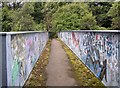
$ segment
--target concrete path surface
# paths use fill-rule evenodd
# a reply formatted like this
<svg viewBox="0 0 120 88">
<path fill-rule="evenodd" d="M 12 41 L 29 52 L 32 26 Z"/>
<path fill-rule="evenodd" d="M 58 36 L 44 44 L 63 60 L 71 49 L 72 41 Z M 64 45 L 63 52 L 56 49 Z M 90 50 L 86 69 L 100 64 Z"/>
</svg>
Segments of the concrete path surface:
<svg viewBox="0 0 120 88">
<path fill-rule="evenodd" d="M 77 85 L 75 80 L 72 76 L 73 72 L 72 74 L 71 68 L 69 62 L 69 60 L 66 54 L 66 53 L 62 47 L 60 43 L 60 42 L 55 39 L 53 39 L 52 42 L 51 46 L 51 50 L 49 60 L 49 62 L 46 68 L 47 74 L 48 79 L 47 80 L 46 85 L 49 86 L 75 86 Z"/>
</svg>

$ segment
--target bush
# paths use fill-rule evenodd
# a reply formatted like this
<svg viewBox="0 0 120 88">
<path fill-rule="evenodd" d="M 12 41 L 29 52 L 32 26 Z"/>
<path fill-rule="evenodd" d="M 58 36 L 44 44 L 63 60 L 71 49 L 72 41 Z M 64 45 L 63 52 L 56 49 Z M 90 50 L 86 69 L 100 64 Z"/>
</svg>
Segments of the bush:
<svg viewBox="0 0 120 88">
<path fill-rule="evenodd" d="M 108 30 L 108 28 L 97 26 L 96 26 L 92 29 L 95 30 Z"/>
</svg>

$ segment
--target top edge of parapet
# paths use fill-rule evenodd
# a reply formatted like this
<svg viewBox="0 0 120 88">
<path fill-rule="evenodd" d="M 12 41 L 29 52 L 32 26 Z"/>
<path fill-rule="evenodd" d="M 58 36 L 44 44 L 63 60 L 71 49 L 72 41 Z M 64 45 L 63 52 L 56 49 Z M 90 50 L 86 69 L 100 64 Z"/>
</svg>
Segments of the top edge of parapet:
<svg viewBox="0 0 120 88">
<path fill-rule="evenodd" d="M 104 32 L 102 33 L 106 32 L 110 33 L 108 32 L 113 33 L 120 33 L 120 30 L 70 30 L 66 31 L 60 31 L 63 32 Z"/>
<path fill-rule="evenodd" d="M 44 33 L 46 31 L 26 31 L 22 32 L 24 31 L 21 31 L 17 32 L 0 32 L 0 34 L 20 34 L 33 33 Z"/>
</svg>

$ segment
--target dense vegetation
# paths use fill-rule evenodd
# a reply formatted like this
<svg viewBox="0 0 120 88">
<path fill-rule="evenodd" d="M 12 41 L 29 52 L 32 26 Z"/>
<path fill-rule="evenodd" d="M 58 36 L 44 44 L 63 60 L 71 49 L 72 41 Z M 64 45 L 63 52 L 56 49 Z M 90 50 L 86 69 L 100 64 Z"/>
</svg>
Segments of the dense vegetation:
<svg viewBox="0 0 120 88">
<path fill-rule="evenodd" d="M 0 7 L 0 32 L 2 29 L 2 13 L 1 15 L 2 9 Z"/>
<path fill-rule="evenodd" d="M 86 2 L 88 3 L 81 2 L 77 3 L 79 2 L 74 3 L 70 2 L 28 2 L 24 3 L 16 2 L 14 2 L 11 6 L 10 3 L 4 3 L 6 2 L 2 3 L 2 13 L 0 13 L 1 16 L 2 14 L 2 31 L 32 31 L 36 30 L 40 31 L 48 31 L 57 32 L 63 30 L 105 30 L 112 29 L 110 30 L 120 29 L 120 23 L 119 25 L 120 17 L 119 13 L 120 7 L 120 2 Z"/>
</svg>

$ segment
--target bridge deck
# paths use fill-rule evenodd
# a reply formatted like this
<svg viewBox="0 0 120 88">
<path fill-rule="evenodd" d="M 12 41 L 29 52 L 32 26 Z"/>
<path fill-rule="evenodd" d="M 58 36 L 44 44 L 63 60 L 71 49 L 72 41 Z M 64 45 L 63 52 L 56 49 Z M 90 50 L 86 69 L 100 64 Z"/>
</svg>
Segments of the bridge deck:
<svg viewBox="0 0 120 88">
<path fill-rule="evenodd" d="M 51 47 L 51 51 L 49 59 L 49 62 L 47 66 L 47 71 L 48 77 L 46 85 L 49 86 L 72 86 L 76 85 L 76 82 L 74 78 L 72 77 L 73 73 L 72 73 L 68 57 L 67 57 L 66 53 L 62 47 L 60 43 L 61 42 L 59 42 L 55 39 L 53 39 L 52 42 Z"/>
</svg>

